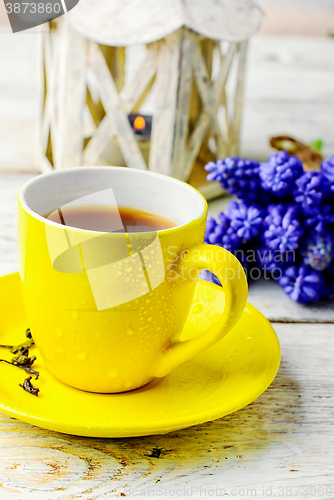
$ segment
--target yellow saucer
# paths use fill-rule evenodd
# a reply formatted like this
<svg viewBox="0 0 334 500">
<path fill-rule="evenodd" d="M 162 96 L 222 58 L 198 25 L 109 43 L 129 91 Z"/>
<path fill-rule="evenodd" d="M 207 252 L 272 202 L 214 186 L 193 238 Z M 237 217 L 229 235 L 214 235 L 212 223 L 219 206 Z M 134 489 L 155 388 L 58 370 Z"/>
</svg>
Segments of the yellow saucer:
<svg viewBox="0 0 334 500">
<path fill-rule="evenodd" d="M 130 437 L 165 433 L 219 418 L 237 410 L 250 403 L 265 391 L 275 377 L 280 361 L 280 349 L 277 337 L 270 323 L 252 306 L 248 304 L 238 324 L 222 341 L 179 367 L 163 379 L 156 379 L 143 388 L 125 393 L 108 395 L 87 393 L 66 386 L 53 377 L 46 369 L 36 347 L 30 352 L 38 358 L 33 367 L 40 371 L 40 379 L 34 383 L 41 389 L 38 397 L 25 392 L 19 385 L 27 376 L 23 370 L 0 362 L 0 411 L 25 422 L 56 431 L 75 435 L 97 437 Z M 0 302 L 1 306 L 0 329 L 0 344 L 17 344 L 23 342 L 28 325 L 23 306 L 19 274 L 15 273 L 0 278 Z M 198 280 L 194 304 L 185 329 L 184 339 L 195 335 L 217 319 L 224 305 L 224 295 L 221 287 Z M 12 355 L 5 349 L 0 349 L 0 358 L 10 359 Z"/>
</svg>

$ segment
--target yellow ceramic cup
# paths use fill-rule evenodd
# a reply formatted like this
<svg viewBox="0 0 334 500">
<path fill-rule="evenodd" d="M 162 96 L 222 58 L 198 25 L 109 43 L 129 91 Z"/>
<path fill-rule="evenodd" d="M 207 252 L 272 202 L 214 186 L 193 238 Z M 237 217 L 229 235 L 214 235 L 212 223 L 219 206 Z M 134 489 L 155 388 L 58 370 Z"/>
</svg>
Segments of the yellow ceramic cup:
<svg viewBox="0 0 334 500">
<path fill-rule="evenodd" d="M 75 388 L 93 392 L 110 393 L 127 391 L 144 385 L 156 377 L 163 377 L 180 364 L 222 339 L 238 321 L 245 306 L 247 295 L 247 281 L 241 265 L 231 253 L 219 247 L 203 244 L 207 210 L 206 200 L 194 188 L 173 178 L 159 174 L 120 167 L 80 167 L 38 176 L 24 185 L 19 194 L 19 234 L 20 268 L 23 294 L 28 320 L 36 343 L 49 371 L 61 381 Z M 111 234 L 72 228 L 47 220 L 42 216 L 66 206 L 85 205 L 93 202 L 100 205 L 128 206 L 168 217 L 177 223 L 176 227 L 155 232 L 127 234 L 118 227 Z M 225 293 L 225 306 L 219 321 L 195 338 L 184 341 L 179 340 L 192 304 L 198 273 L 203 269 L 209 269 L 221 280 Z"/>
</svg>

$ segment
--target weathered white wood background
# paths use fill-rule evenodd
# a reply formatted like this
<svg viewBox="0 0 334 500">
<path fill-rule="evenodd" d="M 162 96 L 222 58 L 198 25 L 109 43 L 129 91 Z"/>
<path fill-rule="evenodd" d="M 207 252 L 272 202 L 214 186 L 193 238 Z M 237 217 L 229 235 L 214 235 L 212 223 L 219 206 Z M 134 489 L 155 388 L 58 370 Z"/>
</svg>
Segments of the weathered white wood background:
<svg viewBox="0 0 334 500">
<path fill-rule="evenodd" d="M 203 498 L 214 497 L 245 499 L 255 498 L 334 499 L 333 360 L 334 356 L 334 304 L 324 303 L 319 306 L 303 307 L 292 303 L 275 283 L 258 281 L 250 289 L 249 301 L 271 320 L 281 342 L 282 362 L 277 376 L 269 389 L 253 403 L 236 413 L 219 420 L 163 436 L 127 439 L 90 439 L 63 435 L 37 428 L 0 414 L 0 499 L 33 500 L 114 498 L 122 496 L 142 498 L 153 497 Z M 265 35 L 255 38 L 251 44 L 242 145 L 243 153 L 261 157 L 267 153 L 267 135 L 287 132 L 305 140 L 324 138 L 328 155 L 334 153 L 333 127 L 334 113 L 334 74 L 333 39 L 325 38 L 327 31 L 334 23 L 333 0 L 262 0 L 269 14 L 262 30 Z M 0 170 L 34 171 L 37 113 L 37 34 L 6 34 L 0 25 Z M 16 197 L 19 187 L 33 175 L 26 173 L 1 173 L 0 178 L 0 276 L 17 270 Z M 226 200 L 212 202 L 210 209 L 213 215 L 223 208 Z M 303 35 L 299 37 L 291 36 L 291 32 Z M 318 39 L 307 35 L 322 35 Z"/>
<path fill-rule="evenodd" d="M 326 156 L 334 154 L 334 141 L 332 131 L 334 127 L 334 38 L 326 37 L 334 25 L 333 0 L 259 0 L 266 12 L 260 35 L 251 40 L 245 94 L 245 106 L 242 128 L 241 155 L 263 159 L 269 152 L 268 137 L 286 132 L 308 142 L 319 138 L 324 140 L 324 152 Z M 39 107 L 38 82 L 40 63 L 40 48 L 41 36 L 36 30 L 13 35 L 10 31 L 2 3 L 0 3 L 0 171 L 34 171 L 37 167 L 36 156 Z M 126 72 L 130 80 L 144 54 L 139 45 L 130 49 L 126 62 Z M 155 100 L 153 92 L 144 105 L 143 112 L 153 113 Z M 90 148 L 86 149 L 88 164 Z"/>
<path fill-rule="evenodd" d="M 0 499 L 30 500 L 83 499 L 126 497 L 202 498 L 215 497 L 242 499 L 277 497 L 295 499 L 334 499 L 334 434 L 333 430 L 334 396 L 333 378 L 334 374 L 334 306 L 328 303 L 307 308 L 292 303 L 274 282 L 256 282 L 250 289 L 249 301 L 272 321 L 282 346 L 282 360 L 278 375 L 268 390 L 254 402 L 236 413 L 221 419 L 163 436 L 126 439 L 93 439 L 68 436 L 37 428 L 0 414 Z M 0 177 L 0 276 L 17 270 L 16 203 L 17 190 L 33 175 L 2 173 Z M 223 207 L 224 203 L 216 201 L 209 208 L 213 214 Z"/>
<path fill-rule="evenodd" d="M 271 151 L 267 141 L 271 135 L 290 134 L 303 141 L 309 142 L 321 138 L 324 142 L 324 154 L 328 156 L 334 154 L 334 139 L 332 131 L 334 127 L 334 39 L 327 37 L 262 35 L 252 39 L 250 43 L 245 94 L 245 105 L 242 126 L 241 155 L 250 157 L 263 158 Z M 36 170 L 36 155 L 39 105 L 38 89 L 39 45 L 41 35 L 36 32 L 16 34 L 14 35 L 3 28 L 0 33 L 0 170 L 32 171 Z M 128 52 L 127 69 L 129 75 L 133 74 L 138 60 L 142 57 L 142 49 L 136 45 Z M 142 107 L 142 113 L 154 113 L 154 92 Z"/>
</svg>

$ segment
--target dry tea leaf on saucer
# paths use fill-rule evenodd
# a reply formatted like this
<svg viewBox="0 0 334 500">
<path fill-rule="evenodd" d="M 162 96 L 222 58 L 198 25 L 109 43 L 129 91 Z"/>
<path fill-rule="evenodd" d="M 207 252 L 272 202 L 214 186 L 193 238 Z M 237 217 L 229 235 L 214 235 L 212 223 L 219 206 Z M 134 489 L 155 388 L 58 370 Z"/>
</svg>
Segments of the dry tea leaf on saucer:
<svg viewBox="0 0 334 500">
<path fill-rule="evenodd" d="M 15 346 L 10 345 L 6 345 L 0 344 L 0 347 L 9 349 L 13 354 L 16 354 L 22 350 L 20 349 L 26 348 L 28 349 L 34 345 L 34 343 L 33 339 L 29 339 L 29 340 L 19 345 Z"/>
<path fill-rule="evenodd" d="M 22 350 L 20 354 L 12 359 L 11 362 L 14 365 L 19 367 L 23 369 L 28 373 L 32 375 L 34 375 L 36 380 L 39 378 L 39 372 L 32 369 L 31 367 L 37 358 L 34 356 L 28 357 L 29 351 L 26 355 L 24 350 Z"/>
<path fill-rule="evenodd" d="M 23 384 L 19 384 L 20 388 L 21 387 L 27 392 L 36 396 L 38 396 L 40 389 L 36 387 L 31 383 L 31 378 L 32 378 L 31 376 L 25 379 Z"/>
<path fill-rule="evenodd" d="M 0 344 L 0 347 L 10 349 L 13 354 L 16 354 L 20 352 L 24 348 L 28 349 L 34 345 L 34 341 L 29 327 L 26 331 L 26 336 L 28 339 L 28 341 L 26 341 L 23 343 L 16 346 L 8 345 L 4 345 Z"/>
<path fill-rule="evenodd" d="M 26 367 L 30 368 L 36 359 L 36 357 L 34 356 L 29 357 L 25 352 L 21 352 L 18 356 L 12 358 L 11 362 L 15 365 L 22 367 Z"/>
<path fill-rule="evenodd" d="M 10 349 L 11 353 L 16 354 L 20 352 L 22 348 L 23 349 L 26 348 L 28 349 L 34 345 L 34 342 L 32 338 L 27 341 L 17 346 L 14 346 Z"/>
<path fill-rule="evenodd" d="M 27 373 L 31 375 L 34 375 L 36 380 L 39 378 L 39 372 L 31 368 L 36 359 L 36 356 L 29 356 L 29 348 L 33 346 L 34 342 L 30 329 L 28 328 L 26 331 L 26 336 L 29 340 L 17 346 L 0 345 L 0 347 L 4 348 L 8 348 L 14 354 L 18 354 L 9 361 L 4 359 L 0 359 L 0 362 L 4 362 L 11 365 L 16 366 L 22 369 Z"/>
<path fill-rule="evenodd" d="M 13 366 L 15 366 L 22 369 L 27 373 L 31 375 L 34 375 L 36 380 L 39 378 L 39 372 L 35 370 L 28 366 L 23 366 L 19 364 L 16 364 L 11 361 L 6 360 L 4 359 L 0 359 L 0 362 L 3 362 Z"/>
</svg>

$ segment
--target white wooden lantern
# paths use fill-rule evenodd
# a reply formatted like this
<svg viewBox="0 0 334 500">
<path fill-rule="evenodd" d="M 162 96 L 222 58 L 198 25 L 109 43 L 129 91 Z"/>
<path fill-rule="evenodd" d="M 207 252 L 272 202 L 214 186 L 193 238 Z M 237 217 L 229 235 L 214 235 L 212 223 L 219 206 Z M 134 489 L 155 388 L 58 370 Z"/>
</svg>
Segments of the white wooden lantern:
<svg viewBox="0 0 334 500">
<path fill-rule="evenodd" d="M 212 195 L 212 185 L 204 185 L 205 174 L 202 166 L 211 159 L 238 153 L 242 109 L 247 40 L 257 29 L 261 20 L 261 12 L 251 0 L 139 0 L 80 0 L 79 4 L 57 24 L 51 22 L 43 43 L 44 75 L 44 96 L 40 143 L 40 171 L 86 165 L 106 164 L 105 153 L 112 143 L 118 144 L 125 166 L 164 173 L 192 183 L 207 195 Z M 140 111 L 140 107 L 153 85 L 156 86 L 156 98 L 148 162 L 144 159 L 141 148 L 128 119 L 129 113 Z M 126 80 L 124 70 L 126 46 L 146 43 L 146 56 L 134 78 Z"/>
</svg>

